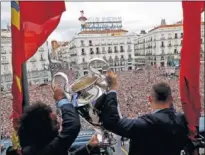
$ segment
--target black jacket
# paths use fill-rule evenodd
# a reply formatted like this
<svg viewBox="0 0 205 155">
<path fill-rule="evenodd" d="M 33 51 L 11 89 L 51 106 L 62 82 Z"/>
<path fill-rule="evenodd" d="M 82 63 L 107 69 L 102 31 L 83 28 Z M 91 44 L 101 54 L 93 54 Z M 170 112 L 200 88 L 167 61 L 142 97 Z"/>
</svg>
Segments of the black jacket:
<svg viewBox="0 0 205 155">
<path fill-rule="evenodd" d="M 116 93 L 112 92 L 106 95 L 102 95 L 97 102 L 98 109 L 102 109 L 101 110 L 100 118 L 103 123 L 103 126 L 108 130 L 112 132 L 125 137 L 130 138 L 130 144 L 129 155 L 180 155 L 181 151 L 185 145 L 188 139 L 187 140 L 188 129 L 187 129 L 184 117 L 175 112 L 174 109 L 164 109 L 152 114 L 147 114 L 141 117 L 134 119 L 123 118 L 121 119 L 118 112 L 117 107 L 117 98 Z M 104 103 L 100 106 L 99 102 Z"/>
<path fill-rule="evenodd" d="M 68 155 L 68 150 L 76 138 L 80 130 L 80 120 L 78 115 L 75 109 L 72 104 L 65 104 L 60 107 L 62 115 L 62 121 L 63 119 L 62 126 L 62 130 L 57 137 L 54 138 L 48 145 L 43 148 L 38 148 L 35 146 L 29 146 L 25 148 L 22 149 L 22 154 L 25 155 Z M 88 155 L 88 152 L 85 146 L 84 146 L 72 153 L 72 155 Z"/>
</svg>

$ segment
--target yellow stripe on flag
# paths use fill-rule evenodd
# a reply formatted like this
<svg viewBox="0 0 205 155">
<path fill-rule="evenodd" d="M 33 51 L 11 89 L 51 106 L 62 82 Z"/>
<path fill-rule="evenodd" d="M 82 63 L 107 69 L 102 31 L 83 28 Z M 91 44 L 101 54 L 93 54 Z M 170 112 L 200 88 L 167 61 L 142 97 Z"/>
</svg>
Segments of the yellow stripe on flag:
<svg viewBox="0 0 205 155">
<path fill-rule="evenodd" d="M 14 76 L 16 77 L 16 81 L 19 91 L 22 92 L 22 90 L 21 87 L 22 89 L 21 85 L 21 81 L 19 77 L 18 76 Z"/>
<path fill-rule="evenodd" d="M 12 25 L 14 25 L 19 31 L 20 29 L 20 11 L 17 11 L 15 8 L 11 7 L 11 21 Z M 19 2 L 17 1 L 16 2 L 19 6 Z"/>
</svg>

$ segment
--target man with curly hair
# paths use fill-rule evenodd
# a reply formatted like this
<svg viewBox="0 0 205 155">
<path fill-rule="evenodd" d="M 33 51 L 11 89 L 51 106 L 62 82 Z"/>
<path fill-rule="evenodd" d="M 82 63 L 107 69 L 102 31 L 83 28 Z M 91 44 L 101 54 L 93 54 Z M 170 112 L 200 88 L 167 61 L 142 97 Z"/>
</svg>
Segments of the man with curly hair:
<svg viewBox="0 0 205 155">
<path fill-rule="evenodd" d="M 68 155 L 68 151 L 70 147 L 76 138 L 80 130 L 81 125 L 80 124 L 80 120 L 78 114 L 75 109 L 71 101 L 66 98 L 61 88 L 54 88 L 54 99 L 57 101 L 56 106 L 60 109 L 62 116 L 62 129 L 60 133 L 58 132 L 59 128 L 59 124 L 56 116 L 52 111 L 51 107 L 41 102 L 38 102 L 32 105 L 25 109 L 23 116 L 21 117 L 20 124 L 18 132 L 20 144 L 22 148 L 22 154 L 25 155 Z M 84 155 L 89 154 L 93 147 L 98 144 L 97 138 L 94 136 L 88 144 L 88 145 L 84 146 L 74 152 L 70 153 L 74 155 L 79 155 L 83 154 Z"/>
</svg>

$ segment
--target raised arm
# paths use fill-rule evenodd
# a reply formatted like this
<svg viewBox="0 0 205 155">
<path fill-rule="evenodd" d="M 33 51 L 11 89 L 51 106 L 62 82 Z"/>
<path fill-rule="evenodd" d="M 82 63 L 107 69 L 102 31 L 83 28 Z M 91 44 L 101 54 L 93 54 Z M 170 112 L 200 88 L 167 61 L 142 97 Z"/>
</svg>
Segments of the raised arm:
<svg viewBox="0 0 205 155">
<path fill-rule="evenodd" d="M 50 155 L 63 154 L 68 151 L 68 150 L 76 138 L 80 130 L 81 125 L 80 124 L 80 120 L 78 115 L 73 105 L 67 99 L 63 99 L 58 102 L 58 108 L 60 108 L 62 115 L 62 121 L 63 119 L 62 126 L 62 130 L 56 138 L 48 145 L 43 150 L 41 154 L 44 155 Z"/>
<path fill-rule="evenodd" d="M 102 107 L 101 108 L 102 113 L 101 113 L 100 117 L 104 127 L 108 130 L 112 132 L 121 136 L 127 137 L 129 138 L 134 136 L 138 136 L 142 135 L 145 130 L 147 130 L 148 125 L 147 125 L 146 121 L 142 118 L 132 119 L 124 118 L 120 118 L 120 117 L 117 106 L 117 96 L 116 92 L 111 92 L 106 95 L 104 95 L 105 99 L 103 100 L 104 102 Z"/>
</svg>

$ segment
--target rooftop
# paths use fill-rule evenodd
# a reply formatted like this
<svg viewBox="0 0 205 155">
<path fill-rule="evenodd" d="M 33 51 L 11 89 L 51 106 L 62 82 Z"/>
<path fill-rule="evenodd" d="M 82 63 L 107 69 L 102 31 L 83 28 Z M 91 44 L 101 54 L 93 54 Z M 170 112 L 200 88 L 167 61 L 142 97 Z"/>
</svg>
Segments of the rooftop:
<svg viewBox="0 0 205 155">
<path fill-rule="evenodd" d="M 179 27 L 183 26 L 183 24 L 178 22 L 179 23 L 167 25 L 162 25 L 155 27 L 148 32 L 150 32 L 158 29 L 165 28 L 172 28 Z M 202 26 L 203 24 L 204 26 L 205 22 L 202 22 Z"/>
<path fill-rule="evenodd" d="M 114 33 L 112 34 L 117 33 L 125 33 L 129 31 L 126 30 L 121 29 L 117 30 L 95 30 L 83 31 L 77 34 L 103 34 Z"/>
</svg>

